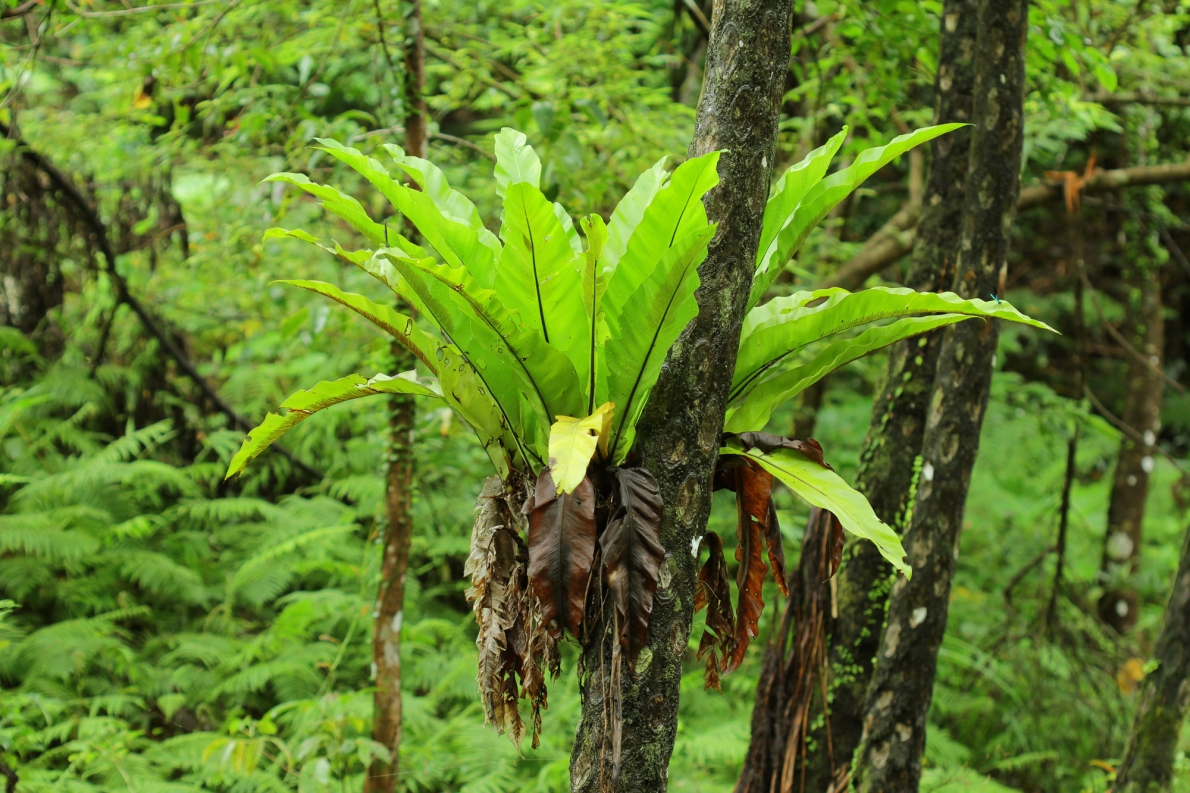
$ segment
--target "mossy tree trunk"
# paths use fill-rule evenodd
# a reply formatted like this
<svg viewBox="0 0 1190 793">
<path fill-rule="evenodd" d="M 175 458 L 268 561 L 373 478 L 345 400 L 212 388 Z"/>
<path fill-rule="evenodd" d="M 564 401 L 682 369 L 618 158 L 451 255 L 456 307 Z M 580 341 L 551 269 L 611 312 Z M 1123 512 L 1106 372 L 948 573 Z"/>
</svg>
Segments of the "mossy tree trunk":
<svg viewBox="0 0 1190 793">
<path fill-rule="evenodd" d="M 373 739 L 387 748 L 391 755 L 390 762 L 375 759 L 370 766 L 364 788 L 367 793 L 390 793 L 398 788 L 398 755 L 402 731 L 400 636 L 412 530 L 412 492 L 414 487 L 415 465 L 413 443 L 416 415 L 414 396 L 395 396 L 390 399 L 389 442 L 385 500 L 386 515 L 380 585 L 374 619 L 373 644 L 373 663 L 376 673 L 373 709 Z M 422 97 L 425 59 L 420 0 L 403 0 L 404 47 L 405 147 L 408 153 L 421 157 L 426 157 L 425 101 Z M 416 359 L 406 348 L 394 342 L 391 347 L 395 373 L 415 369 Z"/>
<path fill-rule="evenodd" d="M 862 735 L 864 702 L 883 623 L 892 571 L 872 543 L 851 541 L 837 579 L 837 618 L 828 621 L 830 686 L 829 737 L 825 724 L 811 733 L 815 750 L 805 755 L 805 789 L 826 791 L 843 777 Z M 941 336 L 940 332 L 902 342 L 891 349 L 882 387 L 875 399 L 870 427 L 862 450 L 857 484 L 882 520 L 902 531 L 911 502 L 916 475 L 915 460 L 921 453 L 928 401 L 932 392 Z M 922 291 L 949 288 L 955 270 L 968 169 L 970 131 L 964 128 L 932 142 L 932 160 L 924 198 L 925 207 L 916 238 L 908 284 Z M 938 69 L 935 84 L 935 123 L 970 122 L 972 117 L 977 0 L 946 0 L 943 6 Z M 772 678 L 782 675 L 785 665 L 767 657 L 781 649 L 769 646 L 758 692 L 757 714 L 753 721 L 753 739 L 737 791 L 779 791 L 785 763 L 795 764 L 793 777 L 800 786 L 803 772 L 799 756 L 785 757 L 786 708 L 761 701 L 783 688 Z"/>
<path fill-rule="evenodd" d="M 697 572 L 692 545 L 705 530 L 711 504 L 713 467 L 717 456 L 724 415 L 772 172 L 781 99 L 789 57 L 793 0 L 716 0 L 691 156 L 717 150 L 725 152 L 719 162 L 720 183 L 705 199 L 708 216 L 720 226 L 700 270 L 699 313 L 670 352 L 643 416 L 637 442 L 641 464 L 656 476 L 665 505 L 661 538 L 666 552 L 651 617 L 647 644 L 634 671 L 626 668 L 617 682 L 608 678 L 613 640 L 601 640 L 612 628 L 611 609 L 606 609 L 581 660 L 582 715 L 571 758 L 571 787 L 582 792 L 613 790 L 623 793 L 659 793 L 667 789 L 667 769 L 676 733 L 682 658 L 687 649 Z M 609 719 L 613 685 L 618 686 L 622 726 Z M 617 779 L 612 750 L 618 728 L 622 755 Z"/>
<path fill-rule="evenodd" d="M 1129 342 L 1144 360 L 1129 355 L 1123 421 L 1142 437 L 1135 438 L 1126 433 L 1122 439 L 1110 497 L 1101 571 L 1107 590 L 1100 599 L 1098 607 L 1101 618 L 1118 632 L 1125 633 L 1135 624 L 1139 609 L 1139 595 L 1129 581 L 1138 569 L 1149 477 L 1153 469 L 1156 435 L 1160 428 L 1163 382 L 1160 372 L 1163 355 L 1163 324 L 1160 274 L 1157 267 L 1143 261 L 1130 265 L 1128 275 L 1128 292 L 1131 299 L 1127 307 Z"/>
<path fill-rule="evenodd" d="M 1169 790 L 1173 777 L 1173 767 L 1181 729 L 1190 701 L 1190 574 L 1190 531 L 1183 544 L 1179 566 L 1166 610 L 1164 626 L 1154 653 L 1156 668 L 1146 676 L 1142 686 L 1140 704 L 1133 725 L 1125 758 L 1118 770 L 1114 793 L 1158 793 Z"/>
<path fill-rule="evenodd" d="M 990 387 L 998 333 L 996 322 L 972 321 L 946 329 L 939 348 L 935 381 L 927 402 L 920 471 L 911 516 L 905 520 L 904 545 L 914 572 L 912 580 L 898 578 L 893 586 L 873 677 L 865 699 L 863 737 L 855 758 L 853 786 L 860 793 L 917 791 L 938 653 L 945 630 L 964 507 Z M 1019 191 L 1019 177 L 1023 139 L 1024 53 L 1028 6 L 1026 0 L 980 0 L 976 28 L 974 101 L 966 195 L 960 228 L 959 253 L 950 287 L 965 298 L 986 297 L 1002 284 Z"/>
</svg>

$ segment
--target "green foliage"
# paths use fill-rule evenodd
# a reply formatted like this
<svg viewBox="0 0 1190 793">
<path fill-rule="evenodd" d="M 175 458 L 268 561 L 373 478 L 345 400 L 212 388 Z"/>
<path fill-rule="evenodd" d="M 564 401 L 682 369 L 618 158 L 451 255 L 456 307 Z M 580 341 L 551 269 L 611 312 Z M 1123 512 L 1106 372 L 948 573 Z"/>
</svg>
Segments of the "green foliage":
<svg viewBox="0 0 1190 793">
<path fill-rule="evenodd" d="M 377 161 L 331 140 L 320 140 L 321 149 L 359 172 L 420 231 L 441 262 L 403 239 L 393 248 L 387 226 L 373 222 L 358 201 L 296 173 L 273 176 L 307 191 L 377 247 L 371 255 L 335 253 L 377 277 L 417 312 L 444 341 L 435 343 L 415 321 L 331 286 L 294 282 L 350 306 L 408 348 L 443 382 L 441 397 L 472 426 L 501 474 L 513 468 L 535 474 L 549 458 L 548 439 L 554 416 L 583 416 L 594 402 L 617 405 L 609 452 L 612 461 L 619 464 L 631 450 L 635 427 L 669 346 L 698 311 L 692 295 L 698 284 L 697 267 L 714 232 L 700 199 L 717 182 L 715 154 L 687 161 L 644 202 L 638 189 L 630 193 L 617 230 L 639 211 L 640 217 L 618 258 L 610 245 L 584 252 L 568 213 L 558 204 L 551 204 L 539 190 L 540 162 L 523 134 L 507 128 L 496 137 L 496 184 L 503 201 L 500 240 L 485 232 L 472 203 L 450 188 L 444 176 L 428 162 L 390 150 L 398 165 L 431 189 L 422 192 L 401 184 Z M 300 419 L 273 415 L 248 439 L 227 475 L 232 475 Z M 282 231 L 270 237 L 287 235 L 318 245 L 312 234 Z M 328 394 L 315 409 L 336 403 Z M 589 271 L 591 287 L 584 289 L 583 273 Z M 596 277 L 607 284 L 603 291 L 594 286 Z"/>
<path fill-rule="evenodd" d="M 240 415 L 260 417 L 298 388 L 350 372 L 392 373 L 387 334 L 273 281 L 287 278 L 380 320 L 400 273 L 365 252 L 384 244 L 421 259 L 381 195 L 310 138 L 341 139 L 423 186 L 402 198 L 408 215 L 450 215 L 496 258 L 502 198 L 474 146 L 492 153 L 500 128 L 522 128 L 540 161 L 539 191 L 574 212 L 594 254 L 582 262 L 584 309 L 608 287 L 599 262 L 615 266 L 665 178 L 659 158 L 685 149 L 701 80 L 700 35 L 683 6 L 660 2 L 424 2 L 431 164 L 400 152 L 401 22 L 397 3 L 257 0 L 129 12 L 143 3 L 40 3 L 28 17 L 0 22 L 0 116 L 87 190 L 114 234 L 118 269 Z M 0 687 L 0 755 L 22 775 L 20 790 L 356 790 L 370 745 L 369 616 L 375 593 L 385 417 L 364 403 L 347 403 L 287 433 L 288 451 L 326 476 L 307 475 L 281 454 L 264 455 L 235 483 L 218 484 L 243 437 L 181 377 L 74 244 L 60 251 L 65 300 L 30 337 L 0 326 L 0 602 Z M 1158 457 L 1142 544 L 1140 625 L 1131 637 L 1107 636 L 1092 617 L 1116 433 L 1061 394 L 1070 341 L 1005 324 L 1000 359 L 1015 372 L 998 373 L 975 473 L 929 733 L 924 790 L 997 789 L 1105 792 L 1121 749 L 1136 697 L 1116 679 L 1125 661 L 1145 658 L 1155 637 L 1184 521 L 1170 489 L 1177 473 Z M 564 790 L 579 702 L 573 675 L 553 685 L 542 748 L 522 755 L 479 723 L 472 622 L 458 585 L 474 494 L 490 462 L 450 409 L 425 410 L 417 429 L 416 530 L 401 641 L 406 693 L 401 777 L 408 790 Z M 1185 95 L 1187 6 L 1041 0 L 1030 5 L 1025 183 L 1083 164 L 1093 142 L 1102 167 L 1185 159 L 1186 109 L 1092 102 L 1116 77 L 1117 91 Z M 939 2 L 825 0 L 801 5 L 776 159 L 782 173 L 847 123 L 852 132 L 833 155 L 844 163 L 931 119 Z M 747 745 L 761 642 L 715 694 L 707 694 L 693 645 L 684 672 L 671 790 L 731 791 Z M 858 250 L 906 198 L 907 157 L 860 184 L 789 257 L 770 256 L 771 295 L 805 292 Z M 1054 286 L 1065 225 L 1039 209 L 1019 218 L 1009 282 L 1012 303 L 1066 332 L 1072 299 Z M 882 358 L 858 359 L 832 379 L 816 430 L 841 478 L 851 481 Z M 1004 596 L 1013 577 L 1052 542 L 1063 472 L 1060 452 L 1075 421 L 1083 424 L 1058 637 L 1037 638 L 1052 579 L 1052 555 Z M 277 170 L 340 186 L 377 225 L 359 229 L 278 183 L 249 184 Z M 1126 250 L 1088 245 L 1110 267 L 1131 255 L 1151 257 L 1157 222 L 1128 219 Z M 1186 447 L 1185 398 L 1169 394 L 1161 443 L 1176 454 Z M 1122 358 L 1094 357 L 1095 392 L 1116 409 Z M 796 554 L 805 507 L 784 489 L 777 494 L 788 554 Z M 307 229 L 336 256 L 259 234 L 268 225 Z M 711 528 L 730 538 L 736 506 L 717 496 Z M 1164 202 L 1129 203 L 1179 235 Z M 1108 322 L 1122 318 L 1127 296 L 1100 290 Z M 830 368 L 863 346 L 807 354 Z M 777 405 L 769 429 L 788 432 L 792 405 Z M 1025 275 L 1030 266 L 1045 270 L 1035 290 Z M 500 437 L 495 410 L 480 422 Z M 1084 203 L 1084 218 L 1093 225 L 1101 209 Z M 1102 323 L 1086 306 L 1093 337 Z M 429 352 L 443 342 L 427 329 Z"/>
<path fill-rule="evenodd" d="M 238 475 L 260 453 L 290 429 L 314 413 L 349 400 L 379 394 L 405 394 L 441 398 L 441 394 L 433 388 L 417 383 L 415 370 L 394 377 L 381 374 L 371 378 L 354 375 L 331 382 L 323 381 L 311 389 L 297 392 L 280 404 L 287 412 L 283 415 L 270 413 L 262 424 L 250 433 L 241 449 L 229 464 L 228 476 Z"/>
<path fill-rule="evenodd" d="M 808 503 L 834 513 L 847 531 L 858 537 L 872 541 L 890 563 L 907 577 L 912 576 L 912 566 L 905 561 L 905 553 L 899 538 L 893 530 L 879 520 L 865 498 L 829 468 L 814 461 L 797 451 L 786 449 L 777 449 L 767 453 L 727 445 L 720 450 L 726 454 L 738 454 L 756 462 Z"/>
<path fill-rule="evenodd" d="M 841 366 L 900 340 L 972 317 L 997 318 L 1051 330 L 1045 323 L 1028 318 L 1004 301 L 962 299 L 952 293 L 921 293 L 905 288 L 876 287 L 853 294 L 838 288 L 816 290 L 773 299 L 749 312 L 744 322 L 725 428 L 732 433 L 758 430 L 766 424 L 774 408 Z M 838 339 L 806 361 L 794 355 L 810 344 L 869 325 L 857 335 Z M 918 316 L 928 316 L 901 320 L 891 324 L 874 325 L 884 320 Z"/>
<path fill-rule="evenodd" d="M 914 147 L 963 126 L 959 124 L 943 124 L 900 135 L 884 146 L 866 149 L 850 165 L 822 178 L 847 131 L 846 127 L 826 144 L 807 155 L 802 161 L 786 170 L 775 185 L 766 207 L 760 245 L 757 254 L 757 267 L 748 301 L 749 309 L 760 301 L 781 271 L 781 265 L 797 252 L 813 229 L 840 203 L 880 169 Z"/>
</svg>

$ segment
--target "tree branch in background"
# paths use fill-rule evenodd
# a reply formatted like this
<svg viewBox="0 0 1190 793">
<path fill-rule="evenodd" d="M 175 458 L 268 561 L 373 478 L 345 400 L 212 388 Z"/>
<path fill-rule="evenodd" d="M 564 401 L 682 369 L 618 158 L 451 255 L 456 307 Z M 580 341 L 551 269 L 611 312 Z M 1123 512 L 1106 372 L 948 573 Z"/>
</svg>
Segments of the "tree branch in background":
<svg viewBox="0 0 1190 793">
<path fill-rule="evenodd" d="M 517 90 L 513 90 L 506 85 L 489 77 L 481 72 L 477 74 L 474 69 L 470 69 L 453 57 L 450 53 L 429 45 L 424 45 L 424 37 L 423 39 L 424 51 L 436 58 L 452 66 L 460 72 L 467 72 L 472 78 L 501 92 L 513 99 L 520 99 L 524 94 L 520 85 L 516 85 Z M 438 38 L 426 32 L 427 37 L 437 42 L 442 43 Z M 525 92 L 535 99 L 539 97 L 531 92 Z M 491 61 L 494 66 L 497 62 Z"/>
<path fill-rule="evenodd" d="M 1075 349 L 1075 394 L 1080 393 L 1085 385 L 1088 356 L 1085 321 L 1084 294 L 1089 282 L 1085 274 L 1084 240 L 1080 211 L 1067 211 L 1067 222 L 1070 239 L 1072 264 L 1075 274 L 1073 286 L 1074 308 L 1073 314 L 1074 326 L 1073 342 Z M 1055 621 L 1064 572 L 1072 489 L 1077 470 L 1077 452 L 1081 425 L 1076 422 L 1071 436 L 1068 441 L 1065 472 L 1060 502 L 1058 535 L 1055 548 L 1057 555 L 1051 594 L 1044 616 L 1041 631 L 1042 635 Z"/>
<path fill-rule="evenodd" d="M 443 140 L 470 149 L 475 152 L 494 162 L 496 158 L 494 154 L 487 151 L 474 143 L 463 138 L 448 134 L 434 131 L 436 132 L 427 132 L 428 138 Z"/>
<path fill-rule="evenodd" d="M 116 268 L 116 258 L 107 233 L 107 228 L 97 212 L 70 177 L 65 174 L 18 136 L 14 138 L 11 127 L 0 121 L 0 135 L 15 142 L 18 153 L 27 161 L 43 172 L 50 181 L 73 206 L 78 217 L 90 230 L 95 245 L 105 259 L 106 273 L 116 289 L 116 306 L 112 308 L 113 313 L 120 304 L 127 305 L 139 319 L 142 325 L 161 345 L 182 371 L 199 389 L 203 396 L 231 421 L 233 426 L 246 430 L 252 429 L 254 425 L 238 413 L 215 390 L 201 374 L 186 354 L 162 327 L 157 320 L 131 292 L 126 282 Z M 321 479 L 322 473 L 299 459 L 281 445 L 273 444 L 274 448 L 309 476 Z"/>
<path fill-rule="evenodd" d="M 1094 288 L 1085 273 L 1080 268 L 1079 273 L 1081 284 L 1089 296 L 1099 318 L 1102 324 L 1115 341 L 1133 358 L 1142 365 L 1148 368 L 1168 385 L 1180 394 L 1186 393 L 1186 388 L 1169 376 L 1147 356 L 1138 351 L 1119 331 L 1112 323 L 1107 320 Z"/>
<path fill-rule="evenodd" d="M 10 767 L 2 760 L 0 760 L 0 775 L 4 776 L 6 780 L 5 789 L 5 793 L 15 793 L 17 785 L 19 781 L 19 777 L 15 770 Z"/>
<path fill-rule="evenodd" d="M 1139 252 L 1131 252 L 1122 273 L 1129 295 L 1125 303 L 1127 331 L 1132 352 L 1124 381 L 1123 422 L 1141 435 L 1139 440 L 1130 434 L 1121 439 L 1110 492 L 1099 579 L 1105 589 L 1097 604 L 1100 619 L 1120 634 L 1129 631 L 1139 619 L 1140 593 L 1134 578 L 1139 569 L 1147 498 L 1152 478 L 1156 438 L 1160 423 L 1164 377 L 1161 362 L 1165 346 L 1160 273 L 1158 265 Z"/>
<path fill-rule="evenodd" d="M 817 32 L 835 20 L 837 14 L 827 14 L 811 20 L 794 32 L 791 40 L 796 41 L 810 36 Z"/>
<path fill-rule="evenodd" d="M 704 37 L 709 37 L 711 28 L 711 24 L 701 9 L 694 0 L 682 0 L 687 11 Z"/>
<path fill-rule="evenodd" d="M 841 287 L 852 290 L 860 287 L 867 278 L 895 262 L 912 251 L 917 231 L 919 208 L 907 203 L 868 240 L 860 251 L 819 284 L 815 288 Z"/>
<path fill-rule="evenodd" d="M 1134 92 L 1130 93 L 1106 93 L 1090 94 L 1083 97 L 1083 101 L 1092 102 L 1108 106 L 1129 104 L 1184 107 L 1190 107 L 1190 98 L 1184 97 L 1159 96 L 1148 92 Z"/>
<path fill-rule="evenodd" d="M 913 249 L 916 218 L 901 214 L 904 208 L 868 240 L 860 251 L 834 273 L 819 284 L 815 288 L 839 287 L 850 289 L 859 288 L 867 278 L 894 263 Z M 1095 194 L 1126 187 L 1190 181 L 1190 161 L 1154 166 L 1141 166 L 1123 169 L 1094 171 L 1086 183 L 1081 192 Z M 1018 210 L 1024 210 L 1064 197 L 1063 182 L 1050 182 L 1021 189 Z"/>
<path fill-rule="evenodd" d="M 40 0 L 26 0 L 28 1 L 15 7 L 0 10 L 0 21 L 21 17 L 31 12 L 36 6 L 40 4 Z"/>
</svg>

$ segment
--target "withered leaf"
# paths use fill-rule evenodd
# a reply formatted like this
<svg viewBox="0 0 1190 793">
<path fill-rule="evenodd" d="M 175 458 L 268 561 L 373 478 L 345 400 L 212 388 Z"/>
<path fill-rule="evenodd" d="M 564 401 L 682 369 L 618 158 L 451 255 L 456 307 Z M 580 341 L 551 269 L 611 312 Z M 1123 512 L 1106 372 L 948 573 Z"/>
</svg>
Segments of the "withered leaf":
<svg viewBox="0 0 1190 793">
<path fill-rule="evenodd" d="M 541 710 L 547 706 L 547 688 L 545 682 L 545 675 L 547 668 L 555 679 L 560 671 L 560 658 L 556 643 L 543 624 L 541 604 L 531 592 L 523 600 L 524 608 L 523 617 L 527 621 L 528 633 L 526 649 L 522 656 L 520 675 L 522 683 L 521 696 L 529 701 L 532 709 L 530 724 L 533 749 L 540 746 L 539 736 L 541 729 Z"/>
<path fill-rule="evenodd" d="M 832 467 L 825 462 L 821 445 L 814 439 L 799 439 L 780 436 L 771 433 L 759 432 L 745 432 L 737 435 L 725 434 L 724 442 L 736 441 L 746 449 L 756 449 L 766 454 L 780 448 L 790 449 L 799 452 L 811 460 L 827 468 Z"/>
<path fill-rule="evenodd" d="M 706 628 L 702 636 L 697 654 L 698 659 L 708 656 L 705 677 L 706 687 L 721 690 L 719 676 L 721 661 L 730 652 L 734 636 L 734 617 L 730 600 L 730 590 L 727 565 L 723 552 L 722 540 L 714 531 L 708 531 L 703 537 L 701 545 L 708 548 L 708 557 L 700 571 L 694 602 L 695 612 L 707 607 Z"/>
<path fill-rule="evenodd" d="M 784 550 L 772 497 L 773 475 L 753 461 L 745 459 L 745 465 L 732 469 L 736 484 L 734 489 L 736 493 L 738 519 L 741 523 L 750 522 L 757 524 L 765 541 L 770 563 L 774 576 L 783 595 L 788 596 L 785 572 Z"/>
<path fill-rule="evenodd" d="M 534 492 L 526 506 L 529 510 L 529 581 L 541 605 L 543 623 L 555 640 L 560 639 L 563 627 L 568 628 L 574 636 L 578 637 L 583 617 L 587 585 L 593 563 L 596 534 L 594 488 L 587 477 L 570 493 L 557 493 L 549 468 L 544 468 L 538 478 Z"/>
<path fill-rule="evenodd" d="M 829 563 L 829 573 L 828 580 L 836 574 L 841 564 L 845 540 L 844 530 L 840 521 L 834 513 L 828 512 L 830 524 L 830 534 L 828 543 Z"/>
<path fill-rule="evenodd" d="M 608 588 L 620 618 L 620 644 L 626 649 L 629 663 L 633 664 L 646 642 L 648 626 L 664 551 L 660 539 L 663 505 L 657 482 L 647 470 L 642 468 L 619 468 L 613 470 L 612 510 L 608 525 L 599 539 Z"/>
<path fill-rule="evenodd" d="M 749 501 L 757 501 L 760 493 L 764 491 L 763 481 L 751 465 L 735 467 L 738 521 L 737 528 L 738 544 L 735 556 L 740 563 L 737 573 L 738 603 L 736 613 L 735 638 L 723 672 L 727 674 L 739 667 L 750 642 L 759 633 L 758 622 L 764 606 L 762 588 L 767 569 L 763 559 L 762 550 L 765 544 L 763 524 L 751 517 Z M 753 508 L 761 510 L 767 524 L 771 477 L 762 503 Z M 749 500 L 749 491 L 753 498 Z"/>
<path fill-rule="evenodd" d="M 485 711 L 485 722 L 494 724 L 498 732 L 508 731 L 518 745 L 524 733 L 515 695 L 515 674 L 519 666 L 516 648 L 522 630 L 519 624 L 523 598 L 524 567 L 518 560 L 522 547 L 503 485 L 496 476 L 486 481 L 478 501 L 469 557 L 464 568 L 473 581 L 465 595 L 472 603 L 479 629 L 476 641 L 479 651 L 477 680 Z"/>
<path fill-rule="evenodd" d="M 783 596 L 788 597 L 789 593 L 787 581 L 786 564 L 782 537 L 774 501 L 770 495 L 767 507 L 767 519 L 764 526 L 769 561 L 774 577 Z"/>
</svg>

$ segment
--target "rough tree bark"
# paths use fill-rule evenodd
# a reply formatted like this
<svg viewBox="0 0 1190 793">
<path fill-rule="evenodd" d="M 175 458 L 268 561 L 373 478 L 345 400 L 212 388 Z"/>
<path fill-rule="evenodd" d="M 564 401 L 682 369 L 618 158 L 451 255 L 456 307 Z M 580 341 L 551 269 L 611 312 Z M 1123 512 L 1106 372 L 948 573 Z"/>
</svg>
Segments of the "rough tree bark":
<svg viewBox="0 0 1190 793">
<path fill-rule="evenodd" d="M 661 538 L 666 552 L 649 627 L 648 642 L 633 673 L 627 670 L 619 682 L 622 701 L 621 773 L 613 788 L 612 727 L 605 718 L 611 706 L 603 670 L 610 667 L 612 641 L 592 640 L 581 660 L 582 715 L 571 758 L 571 781 L 574 791 L 614 790 L 623 793 L 659 793 L 667 788 L 667 767 L 675 739 L 682 658 L 687 648 L 697 572 L 691 544 L 704 532 L 710 509 L 712 478 L 761 226 L 772 173 L 781 97 L 790 51 L 791 0 L 715 0 L 705 76 L 690 156 L 717 150 L 725 152 L 719 162 L 720 183 L 705 199 L 708 216 L 720 226 L 699 272 L 698 315 L 671 350 L 646 408 L 637 442 L 641 463 L 656 476 L 665 505 Z M 610 608 L 592 634 L 598 637 L 611 628 Z"/>
<path fill-rule="evenodd" d="M 373 645 L 373 662 L 376 672 L 373 711 L 373 739 L 387 748 L 392 756 L 388 763 L 377 757 L 370 766 L 364 789 L 368 793 L 390 793 L 397 788 L 402 721 L 401 670 L 399 647 L 412 528 L 411 502 L 415 469 L 413 442 L 416 412 L 413 396 L 395 396 L 390 399 L 389 445 L 385 500 L 386 516 L 380 586 L 374 618 Z M 404 53 L 403 94 L 405 98 L 405 148 L 408 153 L 424 158 L 426 154 L 426 106 L 423 97 L 425 62 L 420 0 L 404 0 Z M 412 369 L 417 365 L 412 353 L 394 342 L 391 347 L 395 373 Z"/>
<path fill-rule="evenodd" d="M 829 738 L 825 723 L 812 733 L 815 751 L 805 754 L 805 790 L 825 791 L 842 782 L 862 733 L 864 701 L 880 636 L 892 570 L 871 543 L 851 542 L 837 580 L 837 619 L 828 620 L 830 681 Z M 891 350 L 882 387 L 875 399 L 870 427 L 861 453 L 857 484 L 882 520 L 902 531 L 916 478 L 914 461 L 921 452 L 927 404 L 932 390 L 941 334 L 901 342 Z M 956 264 L 971 133 L 964 128 L 934 141 L 920 227 L 907 284 L 921 291 L 948 287 Z M 972 113 L 977 0 L 947 0 L 943 6 L 938 70 L 935 85 L 935 123 L 970 122 Z M 778 648 L 768 647 L 753 720 L 753 739 L 737 791 L 783 791 L 778 781 L 787 762 L 800 765 L 797 757 L 786 758 L 784 750 L 789 725 L 782 722 L 782 710 L 761 702 L 767 691 L 775 690 L 768 677 L 783 674 L 783 667 L 766 659 Z M 800 787 L 800 767 L 794 777 Z"/>
<path fill-rule="evenodd" d="M 935 381 L 928 404 L 921 452 L 922 464 L 911 519 L 907 521 L 903 542 L 915 573 L 911 581 L 898 577 L 893 587 L 873 677 L 866 699 L 863 736 L 854 764 L 854 788 L 861 793 L 918 790 L 926 726 L 939 649 L 945 629 L 965 503 L 991 381 L 998 331 L 996 323 L 975 321 L 951 327 L 944 334 L 939 352 Z M 1028 0 L 980 0 L 978 8 L 973 121 L 966 195 L 953 290 L 966 298 L 984 297 L 1002 284 L 1019 191 L 1019 174 L 1023 139 L 1024 53 Z"/>
<path fill-rule="evenodd" d="M 1154 448 L 1159 427 L 1164 382 L 1160 374 L 1164 345 L 1160 274 L 1157 267 L 1140 261 L 1129 267 L 1129 292 L 1136 297 L 1127 308 L 1130 343 L 1149 363 L 1129 355 L 1123 421 L 1143 436 L 1143 445 L 1125 434 L 1122 439 L 1110 497 L 1107 527 L 1100 575 L 1108 588 L 1099 601 L 1098 607 L 1101 618 L 1121 634 L 1136 624 L 1140 599 L 1134 587 L 1128 585 L 1128 578 L 1137 572 L 1149 479 L 1154 463 Z"/>
<path fill-rule="evenodd" d="M 1153 655 L 1158 667 L 1146 676 L 1143 683 L 1139 707 L 1133 725 L 1125 758 L 1118 770 L 1114 793 L 1150 793 L 1169 790 L 1173 777 L 1173 768 L 1181 727 L 1190 703 L 1190 568 L 1190 531 L 1184 541 L 1179 566 L 1166 610 L 1164 626 Z"/>
</svg>

